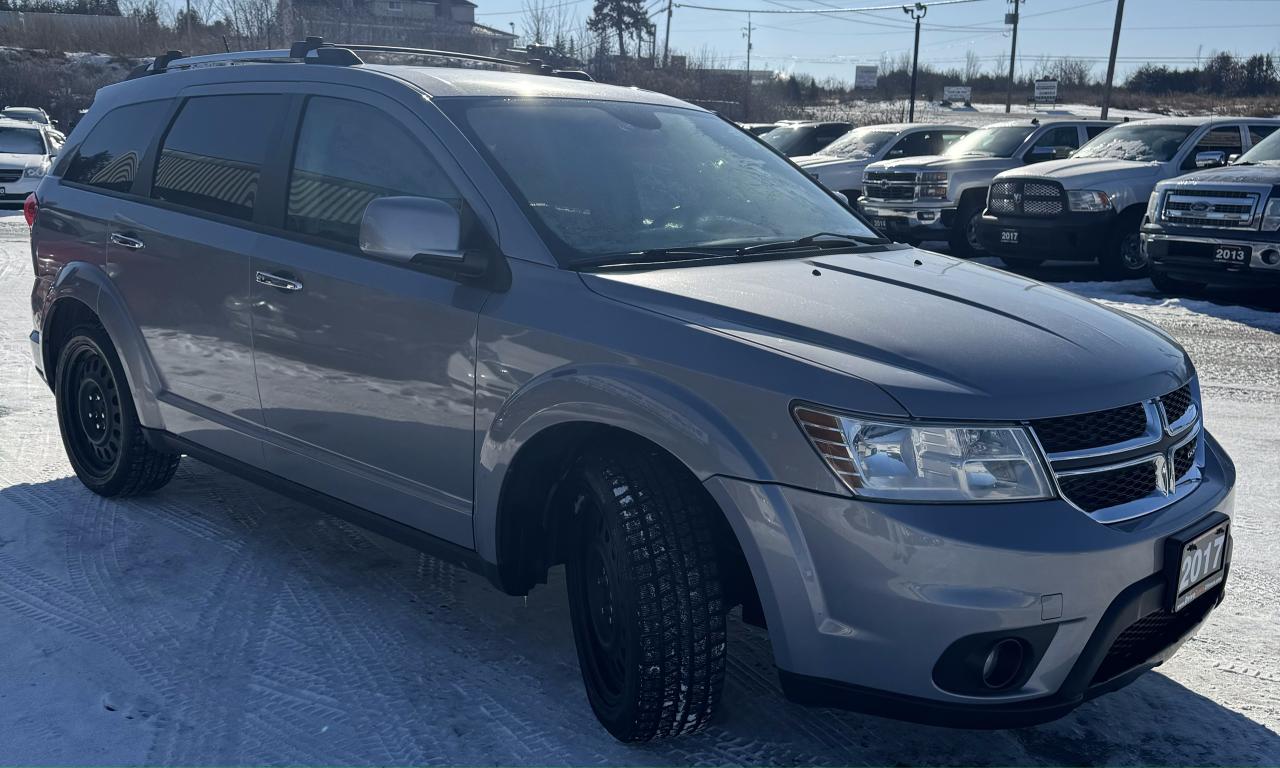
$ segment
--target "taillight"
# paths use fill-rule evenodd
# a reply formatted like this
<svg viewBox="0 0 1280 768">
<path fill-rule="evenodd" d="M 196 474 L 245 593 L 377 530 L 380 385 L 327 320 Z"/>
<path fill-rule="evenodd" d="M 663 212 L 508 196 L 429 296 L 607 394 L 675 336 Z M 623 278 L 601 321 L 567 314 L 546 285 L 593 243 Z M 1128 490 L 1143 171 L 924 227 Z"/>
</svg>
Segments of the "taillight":
<svg viewBox="0 0 1280 768">
<path fill-rule="evenodd" d="M 33 226 L 39 207 L 39 202 L 35 193 L 30 193 L 24 201 L 23 211 L 26 222 L 30 228 Z"/>
</svg>

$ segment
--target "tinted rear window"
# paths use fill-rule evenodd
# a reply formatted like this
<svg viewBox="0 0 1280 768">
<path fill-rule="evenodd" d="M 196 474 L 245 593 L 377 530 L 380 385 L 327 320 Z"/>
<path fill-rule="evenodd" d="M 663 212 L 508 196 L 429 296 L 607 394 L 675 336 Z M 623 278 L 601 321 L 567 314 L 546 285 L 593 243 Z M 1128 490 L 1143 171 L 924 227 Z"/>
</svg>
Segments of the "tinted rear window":
<svg viewBox="0 0 1280 768">
<path fill-rule="evenodd" d="M 157 163 L 152 192 L 154 198 L 211 213 L 246 220 L 252 219 L 262 167 L 271 143 L 275 138 L 288 101 L 280 95 L 196 96 L 185 103 L 164 140 Z"/>
<path fill-rule="evenodd" d="M 103 189 L 120 192 L 129 192 L 142 157 L 169 105 L 167 100 L 134 104 L 117 108 L 103 117 L 80 145 L 63 174 L 64 181 L 80 183 Z"/>
</svg>

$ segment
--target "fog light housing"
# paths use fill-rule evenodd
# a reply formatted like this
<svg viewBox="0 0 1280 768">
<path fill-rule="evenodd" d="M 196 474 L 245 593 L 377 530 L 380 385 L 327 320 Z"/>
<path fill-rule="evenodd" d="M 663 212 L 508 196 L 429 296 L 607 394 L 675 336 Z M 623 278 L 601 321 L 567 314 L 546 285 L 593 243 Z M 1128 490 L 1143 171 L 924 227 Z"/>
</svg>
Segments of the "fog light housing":
<svg viewBox="0 0 1280 768">
<path fill-rule="evenodd" d="M 925 222 L 930 222 L 937 218 L 938 213 L 931 211 L 922 211 L 917 213 L 918 220 Z"/>
<path fill-rule="evenodd" d="M 1272 249 L 1268 249 L 1260 252 L 1260 258 L 1263 263 L 1269 266 L 1273 266 L 1280 265 L 1280 250 Z"/>
<path fill-rule="evenodd" d="M 1015 638 L 1004 638 L 993 645 L 986 656 L 981 673 L 983 684 L 994 691 L 1007 687 L 1020 676 L 1026 654 L 1023 643 Z"/>
</svg>

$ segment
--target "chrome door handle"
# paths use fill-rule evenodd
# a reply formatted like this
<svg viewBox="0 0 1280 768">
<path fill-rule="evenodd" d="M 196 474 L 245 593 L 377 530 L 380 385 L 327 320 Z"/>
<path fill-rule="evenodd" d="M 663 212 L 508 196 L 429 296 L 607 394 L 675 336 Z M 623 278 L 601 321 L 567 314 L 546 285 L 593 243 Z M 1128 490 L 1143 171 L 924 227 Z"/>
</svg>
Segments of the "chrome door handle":
<svg viewBox="0 0 1280 768">
<path fill-rule="evenodd" d="M 266 272 L 257 271 L 255 277 L 257 283 L 282 290 L 292 292 L 300 291 L 303 287 L 301 282 Z"/>
<path fill-rule="evenodd" d="M 110 234 L 110 243 L 132 250 L 138 250 L 143 248 L 144 244 L 141 240 L 122 234 L 114 232 Z"/>
</svg>

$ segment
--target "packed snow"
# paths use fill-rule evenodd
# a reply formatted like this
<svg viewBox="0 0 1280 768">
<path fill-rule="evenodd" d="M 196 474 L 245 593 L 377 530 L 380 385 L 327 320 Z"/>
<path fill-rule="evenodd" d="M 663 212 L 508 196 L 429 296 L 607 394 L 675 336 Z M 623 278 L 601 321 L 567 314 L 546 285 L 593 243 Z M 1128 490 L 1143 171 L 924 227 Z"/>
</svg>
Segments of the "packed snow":
<svg viewBox="0 0 1280 768">
<path fill-rule="evenodd" d="M 1238 462 L 1236 545 L 1227 598 L 1195 640 L 1159 670 L 1049 726 L 991 733 L 939 729 L 789 704 L 779 692 L 766 633 L 732 620 L 724 707 L 709 731 L 667 742 L 637 746 L 618 745 L 596 724 L 582 691 L 560 571 L 526 600 L 503 596 L 482 579 L 188 459 L 168 488 L 150 497 L 116 502 L 91 495 L 74 478 L 61 448 L 51 394 L 30 365 L 28 342 L 31 260 L 24 226 L 12 215 L 0 220 L 0 497 L 0 759 L 13 764 L 474 764 L 997 764 L 1280 765 L 1280 575 L 1280 474 L 1273 469 L 1280 450 L 1280 322 L 1272 311 L 1236 305 L 1234 296 L 1191 300 L 1160 297 L 1145 281 L 1111 284 L 1090 281 L 1091 267 L 1045 271 L 1068 288 L 1162 325 L 1183 343 L 1201 368 L 1207 424 Z"/>
</svg>

